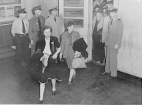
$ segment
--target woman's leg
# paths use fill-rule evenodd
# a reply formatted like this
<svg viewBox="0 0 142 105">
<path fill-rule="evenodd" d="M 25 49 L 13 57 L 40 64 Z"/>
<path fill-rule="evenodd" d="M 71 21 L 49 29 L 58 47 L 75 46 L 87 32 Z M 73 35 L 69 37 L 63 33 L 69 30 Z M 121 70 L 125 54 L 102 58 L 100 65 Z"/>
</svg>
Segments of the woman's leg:
<svg viewBox="0 0 142 105">
<path fill-rule="evenodd" d="M 45 83 L 40 83 L 40 99 L 38 100 L 43 101 L 43 97 L 45 88 Z"/>
<path fill-rule="evenodd" d="M 55 91 L 56 93 L 56 79 L 51 79 L 52 87 L 52 95 L 55 96 L 56 95 Z"/>
<path fill-rule="evenodd" d="M 56 79 L 51 79 L 52 87 L 52 91 L 56 91 Z"/>
<path fill-rule="evenodd" d="M 75 69 L 74 68 L 73 79 L 75 79 L 76 73 Z"/>
<path fill-rule="evenodd" d="M 76 75 L 75 69 L 70 69 L 70 73 L 68 85 L 71 85 L 71 82 L 74 75 Z"/>
</svg>

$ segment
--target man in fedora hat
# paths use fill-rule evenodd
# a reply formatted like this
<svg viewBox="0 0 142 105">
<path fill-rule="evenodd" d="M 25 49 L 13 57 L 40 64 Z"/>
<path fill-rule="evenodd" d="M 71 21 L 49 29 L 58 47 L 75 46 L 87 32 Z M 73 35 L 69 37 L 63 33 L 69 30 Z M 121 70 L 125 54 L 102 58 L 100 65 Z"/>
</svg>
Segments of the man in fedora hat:
<svg viewBox="0 0 142 105">
<path fill-rule="evenodd" d="M 37 6 L 32 8 L 33 17 L 29 20 L 29 36 L 31 40 L 31 57 L 35 52 L 35 46 L 36 42 L 40 39 L 38 38 L 41 38 L 42 34 L 41 36 L 42 33 L 41 30 L 45 23 L 45 20 L 43 16 L 41 16 L 41 12 L 42 8 L 41 10 L 41 5 Z"/>
<path fill-rule="evenodd" d="M 15 52 L 16 50 L 16 62 L 21 64 L 21 66 L 27 66 L 27 65 L 29 62 L 29 46 L 30 40 L 28 35 L 29 27 L 29 23 L 27 18 L 26 20 L 26 15 L 27 11 L 26 13 L 25 8 L 18 10 L 17 13 L 18 17 L 17 15 L 18 18 L 14 21 L 12 25 L 11 32 L 14 38 L 14 43 L 16 47 Z"/>
<path fill-rule="evenodd" d="M 49 14 L 48 18 L 45 19 L 45 25 L 47 25 L 51 27 L 52 27 L 52 36 L 56 36 L 60 42 L 60 35 L 62 34 L 63 24 L 61 17 L 58 17 L 58 11 L 57 7 L 53 7 L 49 10 L 50 16 Z"/>
<path fill-rule="evenodd" d="M 121 45 L 121 41 L 123 34 L 123 24 L 121 20 L 119 19 L 118 18 L 117 13 L 118 9 L 114 7 L 113 7 L 109 9 L 110 20 L 108 26 L 108 34 L 105 42 L 107 47 L 106 63 L 105 67 L 105 71 L 106 73 L 110 73 L 110 74 L 109 78 L 116 77 L 117 75 L 117 59 L 118 49 L 119 49 Z"/>
</svg>

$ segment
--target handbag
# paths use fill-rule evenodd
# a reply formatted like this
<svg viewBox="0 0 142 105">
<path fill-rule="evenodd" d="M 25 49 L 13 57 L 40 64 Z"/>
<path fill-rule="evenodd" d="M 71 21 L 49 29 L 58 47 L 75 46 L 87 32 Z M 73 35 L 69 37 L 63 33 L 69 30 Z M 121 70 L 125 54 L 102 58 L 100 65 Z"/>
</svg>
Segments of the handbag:
<svg viewBox="0 0 142 105">
<path fill-rule="evenodd" d="M 73 69 L 78 68 L 86 68 L 87 67 L 85 61 L 86 60 L 82 57 L 78 58 L 74 58 L 72 62 L 72 67 Z"/>
</svg>

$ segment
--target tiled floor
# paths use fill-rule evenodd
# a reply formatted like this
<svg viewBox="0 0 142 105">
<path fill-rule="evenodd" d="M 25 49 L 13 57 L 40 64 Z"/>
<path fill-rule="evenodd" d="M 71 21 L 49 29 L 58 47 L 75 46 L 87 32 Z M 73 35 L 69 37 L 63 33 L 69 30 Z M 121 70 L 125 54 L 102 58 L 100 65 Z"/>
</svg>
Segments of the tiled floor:
<svg viewBox="0 0 142 105">
<path fill-rule="evenodd" d="M 103 105 L 101 104 L 108 105 L 141 105 L 142 103 L 142 89 L 140 83 L 140 79 L 126 74 L 121 73 L 117 73 L 119 78 L 110 80 L 107 79 L 107 75 L 102 75 L 101 73 L 103 72 L 103 68 L 90 63 L 89 62 L 87 69 L 79 69 L 75 71 L 77 71 L 76 84 L 73 85 L 69 87 L 67 83 L 69 72 L 65 67 L 63 64 L 60 68 L 63 78 L 63 82 L 57 85 L 57 94 L 54 98 L 51 94 L 51 86 L 50 81 L 47 83 L 44 98 L 44 104 L 90 104 Z M 29 73 L 29 68 L 27 68 L 17 67 L 13 60 L 11 58 L 6 60 L 0 61 L 0 104 L 35 104 L 38 102 L 39 94 L 39 84 L 31 79 Z"/>
</svg>

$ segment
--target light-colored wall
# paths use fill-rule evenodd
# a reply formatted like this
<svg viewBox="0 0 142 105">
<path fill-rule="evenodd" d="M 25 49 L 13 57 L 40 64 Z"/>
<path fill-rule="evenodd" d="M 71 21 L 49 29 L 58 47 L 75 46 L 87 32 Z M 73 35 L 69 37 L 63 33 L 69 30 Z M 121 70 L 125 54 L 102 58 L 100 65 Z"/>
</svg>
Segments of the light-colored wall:
<svg viewBox="0 0 142 105">
<path fill-rule="evenodd" d="M 118 10 L 119 8 L 118 14 L 120 19 L 121 18 L 122 19 L 124 28 L 122 41 L 121 44 L 121 48 L 119 49 L 118 56 L 118 70 L 135 76 L 142 77 L 142 11 L 141 13 L 142 7 L 142 0 L 117 0 L 119 4 L 118 5 Z"/>
</svg>

